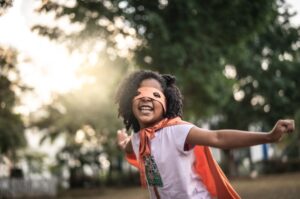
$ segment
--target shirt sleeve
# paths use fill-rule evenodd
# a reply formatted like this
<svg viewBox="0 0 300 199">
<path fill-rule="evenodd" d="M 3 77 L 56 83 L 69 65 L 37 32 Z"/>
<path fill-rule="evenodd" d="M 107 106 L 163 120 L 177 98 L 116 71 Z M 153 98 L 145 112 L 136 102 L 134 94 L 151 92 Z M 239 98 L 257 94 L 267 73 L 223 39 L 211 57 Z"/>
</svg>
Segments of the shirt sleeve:
<svg viewBox="0 0 300 199">
<path fill-rule="evenodd" d="M 185 151 L 189 150 L 193 148 L 192 146 L 187 146 L 185 140 L 186 142 L 187 134 L 188 136 L 190 129 L 195 125 L 189 124 L 180 124 L 182 125 L 177 125 L 173 126 L 173 136 L 176 147 L 179 151 Z"/>
</svg>

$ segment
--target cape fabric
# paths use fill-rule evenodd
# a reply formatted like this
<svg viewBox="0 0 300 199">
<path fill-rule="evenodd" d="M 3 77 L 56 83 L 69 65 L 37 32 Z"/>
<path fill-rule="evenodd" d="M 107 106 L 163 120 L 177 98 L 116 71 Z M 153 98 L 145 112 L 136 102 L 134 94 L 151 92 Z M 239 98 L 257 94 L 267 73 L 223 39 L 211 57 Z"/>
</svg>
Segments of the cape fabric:
<svg viewBox="0 0 300 199">
<path fill-rule="evenodd" d="M 196 145 L 193 149 L 195 154 L 195 160 L 194 164 L 195 172 L 201 177 L 202 181 L 210 193 L 213 197 L 217 197 L 219 199 L 240 199 L 240 197 L 233 188 L 218 164 L 214 159 L 210 151 L 209 147 L 205 146 L 200 146 Z M 171 119 L 165 119 L 160 122 L 154 126 L 149 128 L 143 129 L 140 130 L 140 135 L 141 143 L 145 143 L 141 139 L 149 139 L 149 135 L 147 138 L 147 133 L 151 132 L 155 132 L 162 128 L 169 126 L 183 124 L 187 124 L 188 122 L 183 121 L 178 117 Z M 126 154 L 126 158 L 129 163 L 139 169 L 141 176 L 141 180 L 143 185 L 144 176 L 143 173 L 145 168 L 143 163 L 138 161 L 134 153 L 132 154 Z M 140 152 L 140 156 L 145 152 L 141 152 L 141 150 L 146 146 L 140 146 Z M 154 135 L 151 135 L 150 139 L 154 137 Z M 145 142 L 149 144 L 149 140 Z"/>
</svg>

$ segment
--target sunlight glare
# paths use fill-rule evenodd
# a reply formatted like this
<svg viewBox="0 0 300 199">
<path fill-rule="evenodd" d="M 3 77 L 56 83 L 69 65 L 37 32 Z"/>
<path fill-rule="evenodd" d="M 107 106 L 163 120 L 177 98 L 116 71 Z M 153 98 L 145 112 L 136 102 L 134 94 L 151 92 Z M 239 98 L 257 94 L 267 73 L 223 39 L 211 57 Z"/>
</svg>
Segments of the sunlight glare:
<svg viewBox="0 0 300 199">
<path fill-rule="evenodd" d="M 42 104 L 51 102 L 53 93 L 63 93 L 75 88 L 79 87 L 82 82 L 76 75 L 77 70 L 84 60 L 83 55 L 78 52 L 69 53 L 66 47 L 50 41 L 49 39 L 34 34 L 30 29 L 30 25 L 35 18 L 33 14 L 33 7 L 19 0 L 15 0 L 13 6 L 13 7 L 8 10 L 7 13 L 0 18 L 0 27 L 6 27 L 0 30 L 0 44 L 5 45 L 12 46 L 18 49 L 18 67 L 22 81 L 28 86 L 34 89 L 34 94 L 28 94 L 21 98 L 21 105 L 14 111 L 27 115 L 29 112 L 37 110 Z"/>
<path fill-rule="evenodd" d="M 78 143 L 82 143 L 84 141 L 85 137 L 85 132 L 84 131 L 80 129 L 80 130 L 77 131 L 75 137 L 75 142 Z"/>
<path fill-rule="evenodd" d="M 227 77 L 225 78 L 231 79 L 235 79 L 237 74 L 235 66 L 231 65 L 227 64 L 229 65 L 226 65 L 224 71 L 223 69 L 223 74 Z"/>
<path fill-rule="evenodd" d="M 234 84 L 233 87 L 233 96 L 236 101 L 241 101 L 243 100 L 245 96 L 245 92 L 242 90 L 240 88 L 238 84 Z"/>
</svg>

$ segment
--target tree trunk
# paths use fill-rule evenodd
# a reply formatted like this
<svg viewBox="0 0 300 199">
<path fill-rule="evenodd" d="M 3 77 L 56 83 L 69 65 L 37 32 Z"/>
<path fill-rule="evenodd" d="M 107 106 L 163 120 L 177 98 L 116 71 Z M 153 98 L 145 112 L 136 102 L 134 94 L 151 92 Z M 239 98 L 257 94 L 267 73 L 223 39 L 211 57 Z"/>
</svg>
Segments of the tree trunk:
<svg viewBox="0 0 300 199">
<path fill-rule="evenodd" d="M 235 162 L 234 155 L 234 151 L 230 150 L 223 150 L 224 154 L 223 161 L 222 160 L 224 167 L 223 169 L 224 171 L 227 175 L 229 177 L 234 177 L 238 176 L 238 172 L 236 163 Z"/>
</svg>

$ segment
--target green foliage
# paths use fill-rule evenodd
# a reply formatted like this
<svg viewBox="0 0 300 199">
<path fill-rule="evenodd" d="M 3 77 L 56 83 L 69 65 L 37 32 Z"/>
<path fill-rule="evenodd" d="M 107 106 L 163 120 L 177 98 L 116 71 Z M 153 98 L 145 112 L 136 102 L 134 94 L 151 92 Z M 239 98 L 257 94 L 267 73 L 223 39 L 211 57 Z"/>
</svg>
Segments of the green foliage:
<svg viewBox="0 0 300 199">
<path fill-rule="evenodd" d="M 20 115 L 15 113 L 14 113 L 13 109 L 16 105 L 18 100 L 15 94 L 15 89 L 23 90 L 24 86 L 19 82 L 18 76 L 18 72 L 16 68 L 16 53 L 13 49 L 5 48 L 0 47 L 0 154 L 7 154 L 14 156 L 17 149 L 26 145 L 26 142 L 24 134 L 24 125 Z M 9 77 L 10 75 L 14 75 L 18 78 L 13 79 L 12 81 Z"/>
<path fill-rule="evenodd" d="M 299 50 L 299 28 L 291 26 L 289 20 L 290 16 L 287 9 L 281 14 L 278 13 L 272 20 L 269 25 L 265 27 L 265 31 L 259 34 L 257 33 L 252 39 L 248 41 L 244 47 L 228 57 L 227 59 L 229 63 L 235 66 L 237 73 L 235 89 L 244 92 L 244 97 L 240 100 L 225 106 L 223 110 L 227 117 L 226 122 L 234 127 L 240 122 L 240 128 L 245 128 L 252 123 L 261 123 L 265 131 L 269 130 L 274 124 L 276 120 L 284 117 L 293 118 L 299 109 L 300 96 L 296 89 L 300 86 L 299 77 L 300 73 L 299 62 L 300 57 Z M 243 118 L 247 121 L 239 121 Z"/>
<path fill-rule="evenodd" d="M 226 58 L 226 55 L 245 43 L 256 34 L 262 31 L 265 26 L 269 23 L 271 16 L 276 13 L 276 8 L 275 1 L 254 2 L 238 1 L 168 1 L 167 6 L 159 5 L 153 1 L 146 3 L 139 1 L 133 1 L 136 8 L 144 7 L 132 15 L 132 21 L 136 28 L 142 27 L 146 30 L 143 35 L 147 42 L 137 52 L 136 57 L 140 66 L 164 72 L 175 74 L 178 78 L 185 97 L 185 106 L 188 114 L 186 116 L 198 119 L 212 116 L 217 113 L 224 105 L 229 103 L 229 98 L 232 92 L 231 89 L 233 81 L 227 80 L 223 74 L 225 64 L 221 61 Z M 153 61 L 148 63 L 144 61 L 146 56 L 151 57 Z M 140 20 L 135 20 L 135 17 L 141 15 Z"/>
<path fill-rule="evenodd" d="M 113 49 L 118 49 L 118 44 L 115 36 L 119 34 L 133 37 L 142 43 L 131 50 L 134 54 L 134 61 L 140 68 L 156 70 L 162 73 L 170 73 L 176 75 L 180 87 L 185 97 L 185 117 L 190 120 L 199 121 L 199 119 L 208 120 L 217 115 L 217 121 L 212 128 L 221 128 L 219 127 L 246 129 L 251 125 L 258 125 L 264 130 L 269 130 L 276 120 L 283 117 L 293 117 L 299 109 L 299 94 L 297 90 L 299 83 L 299 28 L 291 26 L 289 22 L 290 14 L 285 8 L 285 1 L 265 0 L 257 2 L 241 1 L 197 0 L 181 1 L 183 0 L 163 1 L 118 0 L 82 1 L 77 0 L 73 5 L 55 3 L 54 1 L 45 1 L 38 10 L 41 13 L 54 13 L 57 20 L 66 16 L 72 24 L 78 24 L 82 27 L 73 33 L 66 33 L 57 26 L 52 27 L 37 25 L 31 29 L 56 40 L 68 42 L 77 48 L 92 49 L 96 44 L 95 40 L 105 42 L 105 50 L 108 54 Z M 95 109 L 86 106 L 76 102 L 76 97 L 69 96 L 76 105 L 69 106 L 72 102 L 66 98 L 60 100 L 64 105 L 69 103 L 67 110 L 77 110 L 67 112 L 72 118 L 68 119 L 56 112 L 50 112 L 49 121 L 45 126 L 53 124 L 53 132 L 70 132 L 74 133 L 84 124 L 89 124 L 100 132 L 103 126 L 112 126 L 110 122 L 115 120 L 110 116 L 111 111 L 94 114 Z M 87 111 L 91 111 L 93 118 L 104 118 L 100 128 L 93 119 L 86 120 L 74 118 L 79 111 L 84 118 L 85 113 L 76 109 L 81 106 Z M 237 74 L 229 79 L 224 73 L 230 64 Z M 238 100 L 236 96 L 237 90 L 244 94 Z M 61 118 L 52 122 L 51 117 Z M 123 25 L 118 25 L 118 21 L 122 21 Z M 104 107 L 113 107 L 106 103 Z M 113 142 L 113 136 L 107 143 Z M 134 29 L 133 34 L 127 29 Z"/>
<path fill-rule="evenodd" d="M 54 138 L 61 133 L 65 133 L 68 137 L 67 142 L 70 144 L 74 143 L 74 138 L 78 130 L 85 130 L 85 126 L 88 126 L 97 134 L 99 141 L 101 136 L 111 136 L 107 132 L 114 132 L 121 127 L 120 121 L 116 120 L 117 115 L 114 102 L 114 91 L 117 85 L 118 81 L 121 77 L 123 69 L 119 70 L 110 66 L 103 66 L 99 64 L 93 67 L 89 66 L 83 68 L 79 71 L 78 80 L 82 79 L 86 81 L 78 88 L 64 94 L 58 95 L 54 98 L 52 103 L 48 105 L 39 113 L 33 115 L 31 125 L 47 131 L 45 138 Z M 116 59 L 115 63 L 119 61 Z"/>
<path fill-rule="evenodd" d="M 78 1 L 73 5 L 59 4 L 48 0 L 38 9 L 41 13 L 54 11 L 56 18 L 68 17 L 72 23 L 77 23 L 83 26 L 81 30 L 71 34 L 60 34 L 62 39 L 69 39 L 79 43 L 86 40 L 93 41 L 92 37 L 107 41 L 107 47 L 115 45 L 116 41 L 110 36 L 120 33 L 128 36 L 125 28 L 116 26 L 112 29 L 98 21 L 105 19 L 111 24 L 115 24 L 117 18 L 121 18 L 127 27 L 134 28 L 138 38 L 144 42 L 134 51 L 136 63 L 142 68 L 147 68 L 176 75 L 185 97 L 185 105 L 188 118 L 208 117 L 215 114 L 224 114 L 232 121 L 229 115 L 237 112 L 233 110 L 238 108 L 239 104 L 248 108 L 244 111 L 243 118 L 258 108 L 253 107 L 250 102 L 254 95 L 263 93 L 266 102 L 271 101 L 285 106 L 291 102 L 295 102 L 296 98 L 292 96 L 279 96 L 274 92 L 266 94 L 274 89 L 274 84 L 282 89 L 285 85 L 289 85 L 288 91 L 290 95 L 297 85 L 295 81 L 298 58 L 293 55 L 299 51 L 291 47 L 296 45 L 299 34 L 297 28 L 291 27 L 288 21 L 290 16 L 286 10 L 280 14 L 279 8 L 285 9 L 284 1 L 266 1 L 261 2 L 233 1 L 220 1 L 216 0 L 210 1 L 144 1 L 132 0 L 126 1 L 113 0 L 109 1 Z M 233 100 L 232 90 L 233 83 L 248 90 L 242 103 Z M 277 110 L 283 110 L 274 104 L 271 109 L 272 121 L 281 116 L 292 115 L 291 111 L 295 105 L 285 109 L 285 114 Z M 226 64 L 231 64 L 236 67 L 237 79 L 229 80 L 222 74 Z M 36 26 L 32 28 L 43 34 L 48 31 L 53 32 L 51 27 L 44 26 Z M 285 52 L 293 56 L 295 60 L 289 61 L 278 60 Z M 264 59 L 270 62 L 269 70 L 265 71 L 261 70 L 261 63 Z M 276 71 L 283 77 L 276 77 L 274 81 L 269 81 Z M 259 82 L 259 87 L 254 89 L 251 85 L 255 81 Z M 243 80 L 248 76 L 252 79 L 244 85 Z M 272 51 L 271 55 L 263 55 L 268 49 Z M 242 125 L 244 129 L 251 120 Z M 287 74 L 281 72 L 282 68 L 289 73 Z M 261 115 L 265 114 L 260 107 Z M 257 117 L 256 112 L 253 117 Z"/>
<path fill-rule="evenodd" d="M 57 170 L 64 168 L 68 168 L 71 174 L 70 184 L 76 186 L 77 181 L 82 181 L 75 176 L 81 174 L 84 178 L 83 167 L 88 165 L 93 168 L 94 174 L 99 177 L 99 173 L 103 168 L 103 164 L 98 158 L 103 154 L 111 162 L 114 157 L 120 153 L 115 144 L 114 140 L 118 129 L 122 128 L 121 122 L 115 118 L 117 118 L 116 108 L 114 102 L 114 92 L 119 80 L 123 74 L 125 66 L 123 66 L 119 69 L 116 67 L 111 67 L 110 64 L 114 64 L 118 65 L 120 60 L 110 61 L 106 62 L 104 58 L 101 63 L 94 66 L 88 66 L 81 68 L 78 72 L 78 80 L 86 80 L 80 87 L 64 94 L 58 95 L 54 98 L 52 103 L 46 106 L 39 112 L 32 115 L 31 124 L 32 127 L 38 127 L 44 134 L 41 143 L 47 139 L 54 140 L 60 136 L 66 139 L 66 143 L 56 156 L 57 164 Z M 125 65 L 125 62 L 120 63 Z"/>
<path fill-rule="evenodd" d="M 73 5 L 66 5 L 48 1 L 39 8 L 40 13 L 54 11 L 56 18 L 68 17 L 72 23 L 82 24 L 83 28 L 79 31 L 68 35 L 62 33 L 55 39 L 70 39 L 77 44 L 85 40 L 93 41 L 95 37 L 106 41 L 108 47 L 117 44 L 113 36 L 119 33 L 128 35 L 125 28 L 116 26 L 112 29 L 98 21 L 105 19 L 114 25 L 117 19 L 122 19 L 126 26 L 135 29 L 138 37 L 144 43 L 134 50 L 136 63 L 140 67 L 159 71 L 163 73 L 171 73 L 176 75 L 185 97 L 186 116 L 190 118 L 208 117 L 216 113 L 225 104 L 229 103 L 233 81 L 226 79 L 223 74 L 225 56 L 250 40 L 258 33 L 262 32 L 277 13 L 277 6 L 276 1 L 251 2 L 243 1 L 220 1 L 216 0 L 210 1 L 144 1 L 132 0 L 126 1 L 113 0 L 109 1 L 78 1 Z M 58 27 L 51 28 L 37 25 L 32 28 L 44 35 L 51 35 Z"/>
</svg>

